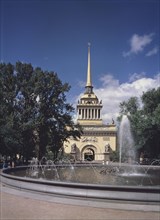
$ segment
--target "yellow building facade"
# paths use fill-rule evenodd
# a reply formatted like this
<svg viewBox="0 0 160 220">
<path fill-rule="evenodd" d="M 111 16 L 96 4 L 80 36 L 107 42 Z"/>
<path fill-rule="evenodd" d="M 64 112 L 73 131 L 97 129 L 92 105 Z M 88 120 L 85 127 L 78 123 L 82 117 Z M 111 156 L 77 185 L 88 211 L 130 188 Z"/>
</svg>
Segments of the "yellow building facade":
<svg viewBox="0 0 160 220">
<path fill-rule="evenodd" d="M 117 136 L 117 131 L 113 119 L 111 124 L 104 124 L 102 120 L 101 111 L 103 106 L 101 100 L 100 102 L 98 98 L 93 91 L 91 76 L 90 53 L 90 45 L 88 45 L 88 63 L 87 76 L 87 80 L 84 93 L 81 97 L 77 104 L 77 122 L 81 125 L 83 130 L 83 134 L 79 140 L 76 140 L 71 137 L 64 144 L 64 149 L 65 153 L 72 155 L 72 158 L 77 161 L 82 161 L 86 160 L 91 161 L 109 161 L 111 153 L 116 150 Z"/>
</svg>

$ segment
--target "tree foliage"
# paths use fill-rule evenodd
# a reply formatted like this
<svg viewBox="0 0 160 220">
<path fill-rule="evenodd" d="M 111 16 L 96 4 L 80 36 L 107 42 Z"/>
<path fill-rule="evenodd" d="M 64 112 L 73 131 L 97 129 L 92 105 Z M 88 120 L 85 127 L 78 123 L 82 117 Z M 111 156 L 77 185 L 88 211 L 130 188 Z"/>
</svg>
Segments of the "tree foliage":
<svg viewBox="0 0 160 220">
<path fill-rule="evenodd" d="M 52 152 L 53 151 L 56 157 L 60 148 L 62 148 L 64 142 L 69 136 L 80 137 L 81 131 L 80 126 L 73 123 L 72 116 L 74 109 L 66 100 L 66 93 L 71 89 L 68 83 L 63 84 L 56 73 L 52 72 L 44 71 L 40 68 L 33 68 L 31 64 L 25 64 L 17 61 L 16 65 L 2 63 L 0 66 L 0 154 L 14 156 L 17 154 L 21 155 L 26 158 L 28 158 L 34 155 L 41 159 L 45 154 L 48 146 Z"/>
<path fill-rule="evenodd" d="M 120 104 L 120 115 L 119 119 L 120 121 L 122 115 L 127 113 L 130 120 L 133 136 L 134 136 L 135 144 L 136 149 L 139 154 L 142 152 L 148 157 L 153 158 L 160 158 L 160 86 L 159 88 L 150 90 L 144 93 L 143 94 L 140 101 L 139 102 L 137 97 L 134 97 L 130 98 L 126 103 L 125 101 L 121 103 Z"/>
</svg>

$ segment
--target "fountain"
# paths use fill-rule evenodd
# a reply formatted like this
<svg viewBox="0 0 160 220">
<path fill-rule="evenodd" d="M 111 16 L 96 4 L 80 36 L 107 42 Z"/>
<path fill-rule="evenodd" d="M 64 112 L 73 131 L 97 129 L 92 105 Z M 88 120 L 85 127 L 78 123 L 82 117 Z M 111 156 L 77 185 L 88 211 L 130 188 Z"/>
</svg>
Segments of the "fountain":
<svg viewBox="0 0 160 220">
<path fill-rule="evenodd" d="M 122 200 L 123 202 L 127 201 L 139 203 L 143 202 L 157 204 L 160 202 L 160 160 L 156 160 L 156 166 L 135 165 L 117 164 L 115 163 L 105 164 L 80 163 L 72 163 L 69 161 L 57 161 L 46 160 L 45 163 L 36 160 L 32 160 L 30 166 L 24 166 L 4 169 L 1 175 L 1 180 L 3 184 L 23 190 L 29 190 L 43 194 L 52 195 L 60 197 L 82 199 L 101 202 L 108 201 L 117 201 Z"/>
<path fill-rule="evenodd" d="M 120 144 L 119 151 L 119 161 L 121 165 L 122 161 L 124 162 L 133 163 L 135 161 L 135 157 L 134 142 L 133 138 L 131 133 L 130 122 L 127 115 L 123 115 L 122 118 L 122 120 L 120 124 L 119 135 L 119 146 Z"/>
<path fill-rule="evenodd" d="M 74 183 L 95 184 L 102 184 L 100 185 L 106 184 L 111 186 L 115 185 L 115 186 L 119 185 L 134 186 L 146 186 L 150 185 L 155 186 L 160 186 L 160 178 L 156 178 L 160 173 L 158 167 L 154 167 L 154 172 L 150 173 L 149 167 L 143 166 L 127 166 L 123 164 L 119 166 L 114 163 L 106 164 L 108 165 L 102 164 L 93 164 L 87 161 L 87 163 L 71 163 L 70 160 L 63 160 L 57 161 L 47 160 L 42 163 L 42 160 L 38 162 L 37 160 L 33 159 L 27 169 L 23 171 L 20 168 L 20 171 L 17 170 L 16 172 L 12 171 L 11 174 L 17 176 L 21 176 L 27 178 L 31 178 L 51 181 L 70 182 Z"/>
<path fill-rule="evenodd" d="M 120 128 L 120 163 L 114 163 L 104 164 L 81 161 L 82 162 L 74 162 L 66 159 L 51 161 L 53 160 L 48 160 L 44 157 L 40 162 L 34 157 L 29 166 L 4 169 L 1 174 L 1 180 L 3 184 L 23 190 L 28 190 L 42 194 L 52 195 L 64 198 L 69 198 L 83 200 L 100 202 L 101 203 L 110 201 L 115 202 L 119 201 L 136 203 L 153 204 L 159 205 L 160 199 L 160 160 L 157 160 L 149 166 L 145 165 L 132 164 L 135 160 L 134 143 L 130 130 L 130 125 L 127 116 L 123 116 Z M 126 162 L 128 163 L 121 163 Z"/>
</svg>

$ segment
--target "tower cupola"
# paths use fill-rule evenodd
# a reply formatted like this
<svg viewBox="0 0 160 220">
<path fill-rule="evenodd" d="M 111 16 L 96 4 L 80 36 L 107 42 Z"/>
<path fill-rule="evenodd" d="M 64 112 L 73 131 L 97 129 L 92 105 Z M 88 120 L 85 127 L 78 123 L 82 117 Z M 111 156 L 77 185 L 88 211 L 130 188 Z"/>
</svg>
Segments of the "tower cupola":
<svg viewBox="0 0 160 220">
<path fill-rule="evenodd" d="M 88 43 L 88 59 L 87 76 L 87 80 L 84 93 L 81 97 L 79 102 L 78 100 L 77 110 L 78 114 L 78 122 L 81 124 L 91 125 L 96 124 L 94 125 L 101 124 L 102 124 L 101 113 L 102 105 L 102 101 L 99 101 L 96 95 L 94 94 L 93 89 L 91 77 L 91 68 L 90 49 L 90 43 Z"/>
</svg>

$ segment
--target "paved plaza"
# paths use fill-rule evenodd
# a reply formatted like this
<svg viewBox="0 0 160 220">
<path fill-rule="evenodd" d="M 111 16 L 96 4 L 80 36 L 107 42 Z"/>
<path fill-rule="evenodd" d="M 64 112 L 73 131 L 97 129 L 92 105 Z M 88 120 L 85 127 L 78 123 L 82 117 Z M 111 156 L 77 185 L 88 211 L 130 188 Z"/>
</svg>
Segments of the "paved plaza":
<svg viewBox="0 0 160 220">
<path fill-rule="evenodd" d="M 123 204 L 117 205 L 117 209 L 113 209 L 111 204 L 107 206 L 102 205 L 102 207 L 92 207 L 89 202 L 84 204 L 82 200 L 83 205 L 81 205 L 81 202 L 77 203 L 72 198 L 72 202 L 64 198 L 65 199 L 52 198 L 55 196 L 46 196 L 9 188 L 1 184 L 0 189 L 1 189 L 0 194 L 0 219 L 3 220 L 53 220 L 59 219 L 64 220 L 109 220 L 154 220 L 160 220 L 160 207 L 156 206 L 148 206 L 148 211 L 146 206 L 140 208 L 144 210 L 138 210 L 138 206 L 134 205 L 127 204 Z M 123 207 L 128 210 L 124 210 L 121 208 Z M 70 204 L 67 204 L 67 201 L 69 201 Z M 133 208 L 135 210 L 129 210 Z"/>
</svg>

